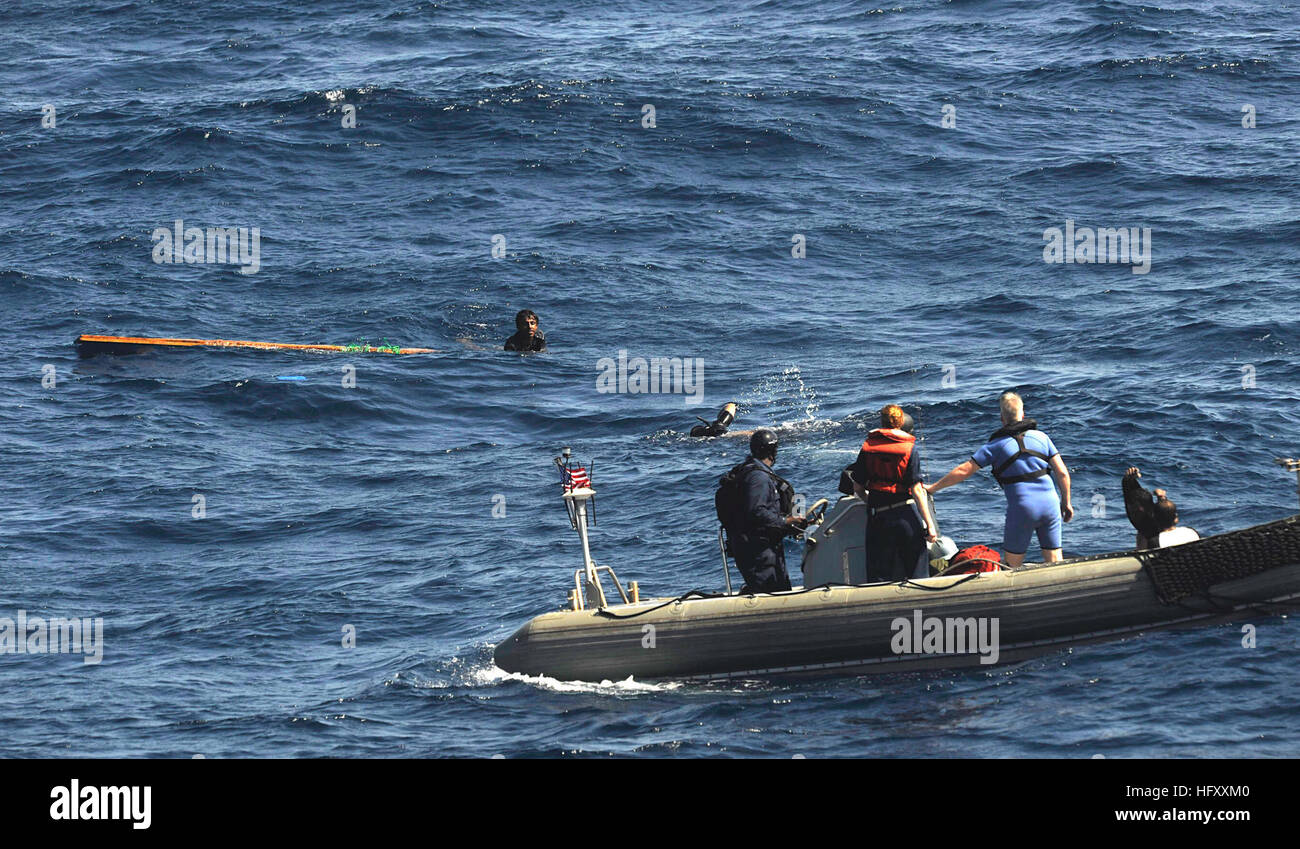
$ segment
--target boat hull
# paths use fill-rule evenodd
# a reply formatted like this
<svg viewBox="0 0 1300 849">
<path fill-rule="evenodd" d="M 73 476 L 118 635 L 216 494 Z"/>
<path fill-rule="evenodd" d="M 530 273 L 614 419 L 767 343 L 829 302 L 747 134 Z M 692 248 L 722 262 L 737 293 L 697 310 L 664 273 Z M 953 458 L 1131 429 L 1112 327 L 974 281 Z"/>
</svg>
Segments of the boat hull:
<svg viewBox="0 0 1300 849">
<path fill-rule="evenodd" d="M 1149 572 L 1135 554 L 1090 558 L 1011 571 L 862 586 L 830 586 L 786 593 L 650 601 L 595 610 L 550 612 L 532 619 L 496 648 L 496 663 L 505 671 L 583 681 L 672 678 L 720 679 L 819 674 L 851 674 L 981 666 L 1012 662 L 1062 648 L 1114 639 L 1144 631 L 1220 620 L 1261 603 L 1288 605 L 1300 596 L 1300 561 L 1214 585 L 1207 592 L 1170 604 L 1161 601 Z M 991 630 L 996 621 L 996 651 L 981 650 L 972 637 L 961 652 L 951 641 L 932 652 L 899 635 L 905 625 L 932 618 L 970 623 Z"/>
</svg>

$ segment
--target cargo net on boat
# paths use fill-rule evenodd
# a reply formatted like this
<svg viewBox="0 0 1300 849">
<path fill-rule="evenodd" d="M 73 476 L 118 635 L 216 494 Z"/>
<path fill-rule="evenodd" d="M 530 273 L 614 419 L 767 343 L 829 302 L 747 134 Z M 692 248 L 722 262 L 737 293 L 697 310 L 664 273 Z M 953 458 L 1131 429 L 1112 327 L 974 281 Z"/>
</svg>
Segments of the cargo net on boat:
<svg viewBox="0 0 1300 849">
<path fill-rule="evenodd" d="M 1202 594 L 1212 586 L 1291 564 L 1300 564 L 1300 516 L 1203 539 L 1199 541 L 1171 547 L 1136 552 L 1152 580 L 1159 600 L 1165 604 L 1175 604 L 1189 596 Z"/>
</svg>

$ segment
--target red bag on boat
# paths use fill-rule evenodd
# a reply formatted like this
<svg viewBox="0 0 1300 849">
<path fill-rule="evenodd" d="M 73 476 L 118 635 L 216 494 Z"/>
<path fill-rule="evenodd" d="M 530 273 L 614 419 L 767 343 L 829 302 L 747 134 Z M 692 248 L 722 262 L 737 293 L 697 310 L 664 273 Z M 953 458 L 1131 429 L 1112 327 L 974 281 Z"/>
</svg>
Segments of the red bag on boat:
<svg viewBox="0 0 1300 849">
<path fill-rule="evenodd" d="M 985 545 L 975 545 L 962 550 L 953 556 L 949 562 L 949 567 L 944 574 L 950 575 L 1000 571 L 1002 567 L 999 552 Z"/>
</svg>

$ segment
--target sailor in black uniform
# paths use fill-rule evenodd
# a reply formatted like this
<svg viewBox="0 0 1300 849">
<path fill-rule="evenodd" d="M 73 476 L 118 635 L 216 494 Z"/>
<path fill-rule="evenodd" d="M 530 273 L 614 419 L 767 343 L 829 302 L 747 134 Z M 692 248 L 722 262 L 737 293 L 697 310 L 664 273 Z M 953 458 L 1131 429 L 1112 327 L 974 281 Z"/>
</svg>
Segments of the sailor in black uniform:
<svg viewBox="0 0 1300 849">
<path fill-rule="evenodd" d="M 777 456 L 778 442 L 775 432 L 760 428 L 750 438 L 750 456 L 733 472 L 739 485 L 741 512 L 738 533 L 730 537 L 733 557 L 746 582 L 740 594 L 786 591 L 791 589 L 784 556 L 784 539 L 787 534 L 806 526 L 803 516 L 791 515 L 794 494 L 792 486 L 770 470 Z"/>
</svg>

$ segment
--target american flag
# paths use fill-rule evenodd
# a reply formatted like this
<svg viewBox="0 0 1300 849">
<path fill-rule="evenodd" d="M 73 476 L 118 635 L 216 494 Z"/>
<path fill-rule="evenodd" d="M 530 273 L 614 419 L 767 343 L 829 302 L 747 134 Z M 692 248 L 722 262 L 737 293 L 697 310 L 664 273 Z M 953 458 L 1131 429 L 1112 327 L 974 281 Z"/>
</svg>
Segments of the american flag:
<svg viewBox="0 0 1300 849">
<path fill-rule="evenodd" d="M 576 467 L 564 469 L 563 482 L 563 487 L 566 491 L 579 488 L 590 487 L 591 481 L 587 472 L 581 465 Z"/>
</svg>

